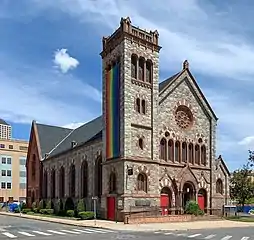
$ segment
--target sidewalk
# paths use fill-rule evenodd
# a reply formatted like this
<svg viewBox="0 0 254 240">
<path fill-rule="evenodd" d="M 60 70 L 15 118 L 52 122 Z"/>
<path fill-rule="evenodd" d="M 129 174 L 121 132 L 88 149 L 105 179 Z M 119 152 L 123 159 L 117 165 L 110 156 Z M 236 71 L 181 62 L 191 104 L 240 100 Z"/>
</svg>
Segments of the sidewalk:
<svg viewBox="0 0 254 240">
<path fill-rule="evenodd" d="M 12 213 L 4 212 L 0 212 L 0 215 L 5 215 L 24 218 L 43 221 L 58 223 L 77 226 L 84 227 L 91 227 L 102 228 L 120 231 L 124 230 L 131 231 L 149 231 L 172 230 L 170 231 L 177 230 L 204 229 L 223 228 L 249 227 L 254 227 L 254 222 L 239 222 L 226 220 L 212 221 L 199 221 L 189 222 L 161 223 L 139 224 L 125 224 L 121 222 L 117 222 L 102 220 L 73 220 L 57 218 L 37 216 L 22 214 L 21 215 Z"/>
</svg>

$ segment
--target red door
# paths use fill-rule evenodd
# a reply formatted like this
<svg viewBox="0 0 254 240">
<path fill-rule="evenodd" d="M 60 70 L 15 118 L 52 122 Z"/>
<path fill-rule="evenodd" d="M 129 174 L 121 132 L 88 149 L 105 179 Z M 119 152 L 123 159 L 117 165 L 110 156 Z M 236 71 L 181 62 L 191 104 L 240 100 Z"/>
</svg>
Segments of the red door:
<svg viewBox="0 0 254 240">
<path fill-rule="evenodd" d="M 115 197 L 108 197 L 107 200 L 107 219 L 110 220 L 115 220 Z"/>
<path fill-rule="evenodd" d="M 161 194 L 161 198 L 160 196 L 161 199 L 160 199 L 162 211 L 162 215 L 168 215 L 169 198 L 168 194 Z"/>
<path fill-rule="evenodd" d="M 198 204 L 200 209 L 203 210 L 205 209 L 205 200 L 203 195 L 199 194 L 198 197 Z"/>
</svg>

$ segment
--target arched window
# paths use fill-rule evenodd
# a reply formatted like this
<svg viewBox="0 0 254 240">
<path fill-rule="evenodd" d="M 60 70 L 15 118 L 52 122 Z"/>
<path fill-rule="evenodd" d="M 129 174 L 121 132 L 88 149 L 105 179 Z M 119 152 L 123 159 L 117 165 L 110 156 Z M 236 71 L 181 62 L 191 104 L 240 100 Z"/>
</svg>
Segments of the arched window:
<svg viewBox="0 0 254 240">
<path fill-rule="evenodd" d="M 175 162 L 180 162 L 180 143 L 178 140 L 175 144 Z"/>
<path fill-rule="evenodd" d="M 168 160 L 173 161 L 174 159 L 174 143 L 172 139 L 171 138 L 168 142 Z"/>
<path fill-rule="evenodd" d="M 138 191 L 142 191 L 147 192 L 147 177 L 144 173 L 140 173 L 138 176 L 137 181 L 138 181 L 137 186 Z"/>
<path fill-rule="evenodd" d="M 96 196 L 100 198 L 102 194 L 102 160 L 101 156 L 97 158 L 95 166 L 95 187 L 96 185 L 95 192 Z"/>
<path fill-rule="evenodd" d="M 55 177 L 56 179 L 55 169 L 52 169 L 51 172 L 51 197 L 53 200 L 56 196 L 55 195 L 56 184 L 56 180 Z"/>
<path fill-rule="evenodd" d="M 69 196 L 71 197 L 75 197 L 75 187 L 76 181 L 75 182 L 76 175 L 75 166 L 73 163 L 70 168 L 69 181 Z"/>
<path fill-rule="evenodd" d="M 145 64 L 144 58 L 139 58 L 138 69 L 139 69 L 138 74 L 138 78 L 140 81 L 144 81 L 144 62 Z"/>
<path fill-rule="evenodd" d="M 136 101 L 136 111 L 139 113 L 141 113 L 141 103 L 140 98 L 137 98 Z"/>
<path fill-rule="evenodd" d="M 146 63 L 146 82 L 151 83 L 152 83 L 152 63 L 149 59 Z"/>
<path fill-rule="evenodd" d="M 193 148 L 193 144 L 191 143 L 190 142 L 189 147 L 188 151 L 189 149 L 188 155 L 189 159 L 189 163 L 194 164 L 194 160 L 193 155 L 194 155 Z"/>
<path fill-rule="evenodd" d="M 34 153 L 32 156 L 32 160 L 31 169 L 32 179 L 35 180 L 36 172 L 36 156 Z"/>
<path fill-rule="evenodd" d="M 206 166 L 206 147 L 203 145 L 202 144 L 201 151 L 201 164 L 205 166 Z"/>
<path fill-rule="evenodd" d="M 59 196 L 60 198 L 64 198 L 65 196 L 65 171 L 63 166 L 62 165 L 59 171 Z"/>
<path fill-rule="evenodd" d="M 199 166 L 200 162 L 200 147 L 197 143 L 195 146 L 195 164 L 198 164 Z"/>
<path fill-rule="evenodd" d="M 110 175 L 109 186 L 109 193 L 116 193 L 116 189 L 117 191 L 116 186 L 116 175 L 113 171 Z"/>
<path fill-rule="evenodd" d="M 87 161 L 84 160 L 81 167 L 81 188 L 82 186 L 81 192 L 82 198 L 86 198 L 88 195 L 88 166 Z"/>
<path fill-rule="evenodd" d="M 223 194 L 223 183 L 221 179 L 217 179 L 216 184 L 216 193 Z"/>
<path fill-rule="evenodd" d="M 137 56 L 133 54 L 131 57 L 131 77 L 135 79 L 137 79 Z"/>
<path fill-rule="evenodd" d="M 167 149 L 166 146 L 167 148 L 166 143 L 166 139 L 164 138 L 162 138 L 160 142 L 160 158 L 164 160 L 166 160 Z"/>
<path fill-rule="evenodd" d="M 143 150 L 144 148 L 144 142 L 142 138 L 139 138 L 138 142 L 139 148 Z"/>
<path fill-rule="evenodd" d="M 182 145 L 182 161 L 186 163 L 187 163 L 187 146 L 186 142 L 183 142 Z"/>
<path fill-rule="evenodd" d="M 43 198 L 46 199 L 48 198 L 48 174 L 46 170 L 43 175 L 43 190 L 44 188 L 43 194 Z"/>
<path fill-rule="evenodd" d="M 146 103 L 144 99 L 143 99 L 141 104 L 142 108 L 142 113 L 145 114 L 146 112 Z"/>
</svg>

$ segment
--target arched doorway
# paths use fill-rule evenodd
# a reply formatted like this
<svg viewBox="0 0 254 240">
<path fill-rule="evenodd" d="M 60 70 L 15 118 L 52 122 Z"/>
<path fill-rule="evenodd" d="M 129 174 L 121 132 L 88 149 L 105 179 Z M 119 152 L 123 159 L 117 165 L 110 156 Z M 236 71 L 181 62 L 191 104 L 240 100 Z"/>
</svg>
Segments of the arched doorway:
<svg viewBox="0 0 254 240">
<path fill-rule="evenodd" d="M 201 210 L 205 211 L 207 207 L 207 194 L 206 190 L 202 188 L 202 190 L 201 188 L 198 192 L 198 204 Z"/>
<path fill-rule="evenodd" d="M 185 210 L 185 207 L 187 202 L 192 200 L 196 200 L 195 195 L 195 190 L 194 185 L 190 182 L 186 182 L 183 187 L 182 196 L 182 204 L 184 205 L 182 205 Z"/>
<path fill-rule="evenodd" d="M 162 215 L 167 215 L 171 213 L 170 209 L 171 207 L 172 198 L 172 194 L 171 190 L 167 187 L 163 187 L 161 191 L 160 199 L 160 203 L 162 211 Z"/>
</svg>

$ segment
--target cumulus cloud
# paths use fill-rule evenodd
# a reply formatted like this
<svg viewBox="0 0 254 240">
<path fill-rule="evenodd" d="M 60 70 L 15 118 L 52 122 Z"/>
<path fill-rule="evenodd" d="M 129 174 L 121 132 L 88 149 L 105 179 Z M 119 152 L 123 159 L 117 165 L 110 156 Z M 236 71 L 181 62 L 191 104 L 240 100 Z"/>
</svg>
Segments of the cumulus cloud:
<svg viewBox="0 0 254 240">
<path fill-rule="evenodd" d="M 74 69 L 79 65 L 79 61 L 73 57 L 72 57 L 67 53 L 67 49 L 62 49 L 55 51 L 54 58 L 53 63 L 54 61 L 55 66 L 61 70 L 63 72 L 61 73 L 66 73 L 70 70 Z"/>
<path fill-rule="evenodd" d="M 84 124 L 86 123 L 84 122 L 80 123 L 72 123 L 64 125 L 62 127 L 71 129 L 75 129 L 83 125 Z"/>
</svg>

